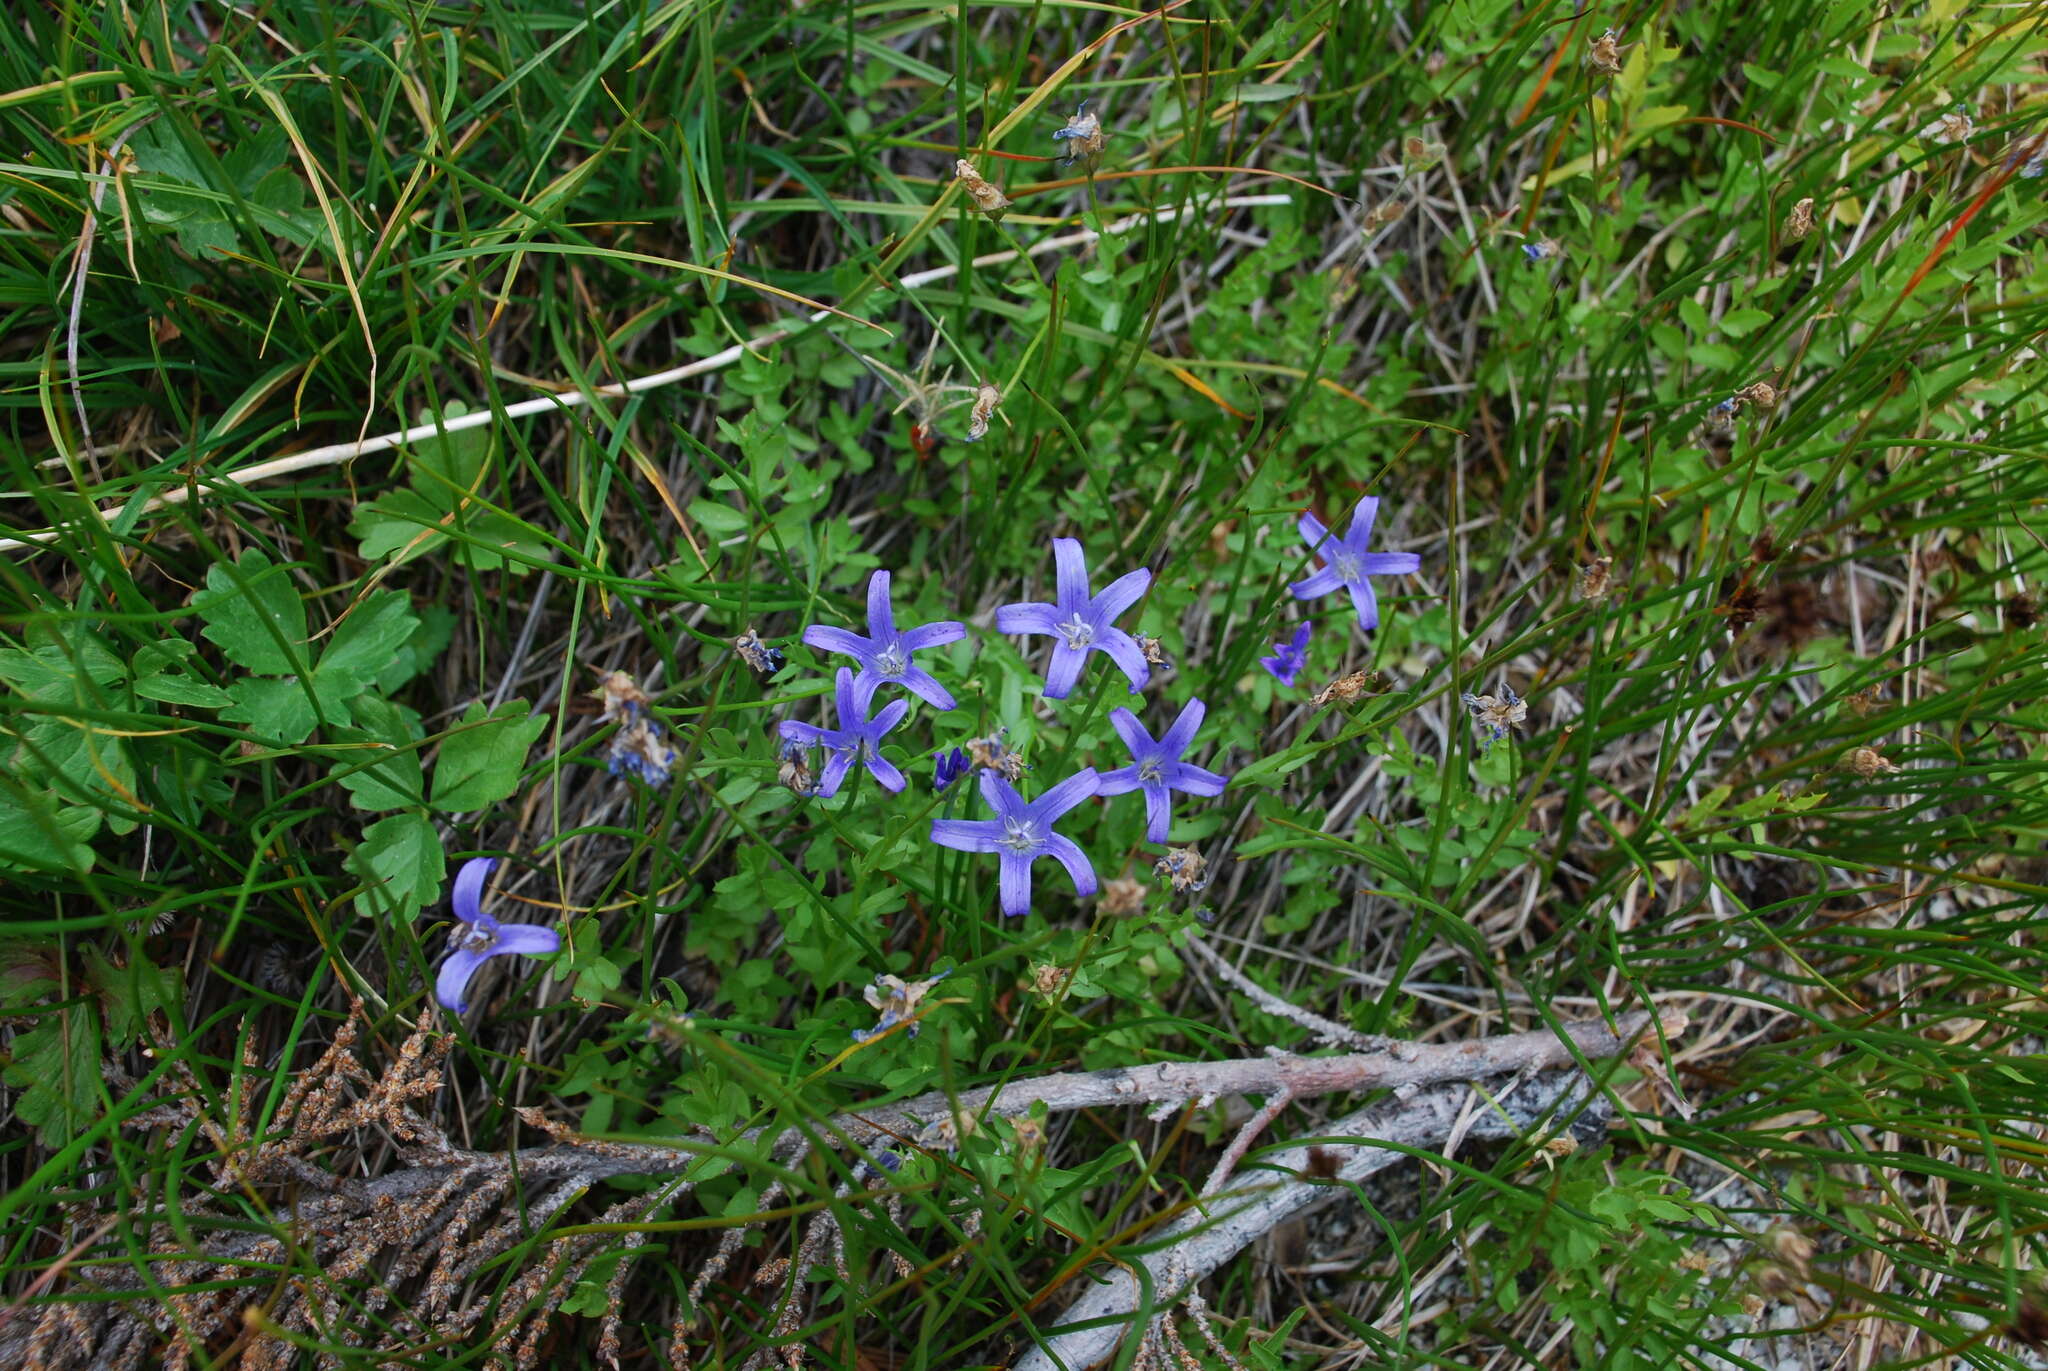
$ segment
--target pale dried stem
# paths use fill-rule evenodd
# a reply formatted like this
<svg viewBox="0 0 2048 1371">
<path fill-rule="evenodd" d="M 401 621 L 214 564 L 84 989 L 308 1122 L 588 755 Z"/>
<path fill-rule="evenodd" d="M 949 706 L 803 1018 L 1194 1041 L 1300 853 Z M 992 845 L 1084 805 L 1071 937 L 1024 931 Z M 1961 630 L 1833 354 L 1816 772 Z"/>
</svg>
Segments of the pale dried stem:
<svg viewBox="0 0 2048 1371">
<path fill-rule="evenodd" d="M 655 389 L 730 366 L 746 355 L 790 338 L 804 328 L 830 320 L 834 315 L 818 310 L 796 324 L 777 327 L 756 338 L 679 367 L 588 391 L 570 390 L 542 396 L 503 407 L 443 417 L 397 431 L 295 453 L 225 474 L 235 486 L 244 487 L 275 478 L 353 460 L 373 453 L 494 423 L 579 407 L 600 399 L 615 399 Z M 978 268 L 1084 247 L 1100 237 L 1096 230 L 1086 229 L 1036 242 L 1026 249 L 985 254 L 972 262 Z M 957 262 L 906 275 L 896 282 L 897 289 L 915 289 L 954 276 L 963 268 Z M 1132 215 L 1108 227 L 1113 235 L 1145 222 L 1178 217 L 1183 207 L 1163 206 L 1155 210 Z M 62 527 L 0 540 L 0 551 L 35 547 L 61 537 Z M 1226 197 L 1218 208 L 1233 209 L 1290 203 L 1293 197 L 1277 194 Z M 197 487 L 177 486 L 154 495 L 145 503 L 144 512 L 186 501 Z M 127 506 L 125 501 L 107 505 L 96 513 L 101 521 L 111 520 Z"/>
<path fill-rule="evenodd" d="M 1244 1124 L 1217 1162 L 1201 1192 L 1205 1198 L 1217 1193 L 1255 1140 L 1287 1106 L 1293 1102 L 1291 1096 L 1283 1092 L 1274 1096 Z"/>
</svg>

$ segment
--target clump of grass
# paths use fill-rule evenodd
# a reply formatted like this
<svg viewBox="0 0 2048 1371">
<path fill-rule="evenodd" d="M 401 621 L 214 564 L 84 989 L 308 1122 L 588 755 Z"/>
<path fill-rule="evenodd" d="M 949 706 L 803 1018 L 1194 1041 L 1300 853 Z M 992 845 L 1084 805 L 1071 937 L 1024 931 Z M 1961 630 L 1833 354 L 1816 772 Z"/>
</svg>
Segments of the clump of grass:
<svg viewBox="0 0 2048 1371">
<path fill-rule="evenodd" d="M 1296 1227 L 1208 1278 L 1205 1365 L 1535 1361 L 2021 1363 L 2036 1334 L 2042 866 L 2042 390 L 2035 33 L 1997 13 L 1810 4 L 1635 15 L 1478 5 L 749 11 L 478 4 L 422 11 L 377 1 L 248 13 L 34 6 L 0 32 L 0 401 L 8 426 L 0 563 L 0 1076 L 12 1122 L 0 1143 L 1 1343 L 54 1364 L 123 1319 L 122 1356 L 219 1366 L 259 1345 L 280 1366 L 804 1357 L 820 1368 L 1005 1364 L 1039 1345 L 1098 1260 L 1138 1257 L 1255 1116 L 1277 1149 L 1374 1103 L 1340 1096 L 1100 1109 L 896 1142 L 902 1168 L 751 1145 L 910 1096 L 1016 1087 L 1054 1073 L 1324 1051 L 1330 1032 L 1443 1042 L 1654 1007 L 1688 1014 L 1689 1031 L 1596 1075 L 1615 1124 L 1578 1145 L 1458 1144 Z M 979 748 L 1032 795 L 1084 766 L 1125 766 L 1111 707 L 1160 722 L 1197 697 L 1221 798 L 1175 804 L 1170 846 L 1201 858 L 1206 889 L 1173 888 L 1135 798 L 1063 818 L 1104 882 L 1096 902 L 1041 882 L 1029 917 L 1002 918 L 992 864 L 927 841 L 933 818 L 984 818 L 970 786 L 932 790 L 931 754 Z M 429 1304 L 430 1271 L 322 1257 L 306 1192 L 398 1174 L 423 1128 L 461 1154 L 651 1145 L 699 1150 L 689 1195 L 618 1171 L 493 1191 L 490 1246 Z M 476 981 L 432 1101 L 297 1148 L 287 1174 L 248 1169 L 293 1134 L 297 1082 L 347 1034 L 377 1063 L 423 1039 L 454 858 L 504 857 L 499 913 L 563 934 L 553 960 L 495 959 Z M 858 625 L 872 570 L 890 569 L 901 621 L 963 620 L 968 636 L 926 654 L 959 708 L 917 711 L 882 747 L 909 786 L 797 797 L 775 725 L 819 716 L 834 663 L 800 642 L 807 625 Z M 1097 661 L 1069 700 L 1041 701 L 1043 653 L 993 630 L 996 606 L 1048 598 L 1045 547 L 1057 535 L 1153 582 L 1127 621 L 1162 658 L 1138 700 Z M 1296 516 L 1336 521 L 1367 493 L 1383 501 L 1375 545 L 1420 556 L 1364 634 L 1347 606 L 1288 594 L 1313 568 Z M 622 777 L 600 687 L 630 672 L 663 764 Z M 946 973 L 886 1033 L 860 992 Z M 1084 98 L 1103 144 L 1069 167 L 1056 134 Z M 955 170 L 964 156 L 1011 205 L 985 216 Z M 1259 662 L 1314 625 L 1292 685 Z"/>
</svg>

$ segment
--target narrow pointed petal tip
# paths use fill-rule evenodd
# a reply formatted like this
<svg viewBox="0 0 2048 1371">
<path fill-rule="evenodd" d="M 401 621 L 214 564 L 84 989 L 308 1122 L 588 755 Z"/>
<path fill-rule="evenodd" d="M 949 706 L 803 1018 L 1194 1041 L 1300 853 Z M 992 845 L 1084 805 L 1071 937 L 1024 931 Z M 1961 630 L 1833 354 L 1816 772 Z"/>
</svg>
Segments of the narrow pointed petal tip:
<svg viewBox="0 0 2048 1371">
<path fill-rule="evenodd" d="M 482 921 L 481 899 L 485 884 L 498 859 L 494 858 L 473 858 L 463 864 L 454 884 L 451 907 L 458 923 L 474 924 Z"/>
<path fill-rule="evenodd" d="M 1082 547 L 1078 540 L 1057 537 L 1054 541 L 1056 602 L 1059 609 L 1069 611 L 1080 608 L 1090 600 L 1085 558 Z"/>
<path fill-rule="evenodd" d="M 1362 552 L 1365 541 L 1369 539 L 1380 505 L 1380 498 L 1375 496 L 1362 496 L 1357 503 L 1345 536 L 1345 543 Z"/>
<path fill-rule="evenodd" d="M 995 615 L 995 625 L 998 632 L 1006 635 L 1057 634 L 1059 618 L 1056 606 L 1040 602 L 1020 602 L 999 607 Z"/>
<path fill-rule="evenodd" d="M 1019 917 L 1029 913 L 1032 887 L 1031 858 L 1007 851 L 1002 851 L 999 860 L 999 905 L 1003 914 L 1009 917 Z"/>
<path fill-rule="evenodd" d="M 871 576 L 867 590 L 867 602 L 870 638 L 879 645 L 896 636 L 890 596 L 891 576 L 887 569 L 877 569 Z"/>
<path fill-rule="evenodd" d="M 442 1007 L 452 1013 L 461 1014 L 467 1011 L 466 989 L 469 981 L 488 956 L 484 952 L 458 950 L 448 956 L 437 975 L 435 995 Z"/>
<path fill-rule="evenodd" d="M 556 929 L 545 925 L 508 923 L 500 926 L 498 940 L 488 955 L 508 954 L 529 955 L 551 955 L 560 951 L 563 937 Z"/>
</svg>

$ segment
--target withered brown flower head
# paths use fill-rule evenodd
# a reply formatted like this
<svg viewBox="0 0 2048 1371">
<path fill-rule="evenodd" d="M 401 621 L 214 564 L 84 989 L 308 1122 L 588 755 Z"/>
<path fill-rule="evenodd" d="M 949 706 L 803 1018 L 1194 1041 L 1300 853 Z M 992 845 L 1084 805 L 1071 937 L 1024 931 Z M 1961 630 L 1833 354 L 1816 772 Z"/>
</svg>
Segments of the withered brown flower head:
<svg viewBox="0 0 2048 1371">
<path fill-rule="evenodd" d="M 1772 382 L 1759 380 L 1737 391 L 1734 396 L 1738 400 L 1765 410 L 1773 409 L 1783 397 L 1783 392 L 1776 388 Z"/>
<path fill-rule="evenodd" d="M 1756 621 L 1760 613 L 1762 598 L 1759 588 L 1745 576 L 1733 590 L 1727 600 L 1716 609 L 1726 620 L 1732 632 L 1740 632 Z"/>
<path fill-rule="evenodd" d="M 744 663 L 755 671 L 768 675 L 780 670 L 784 664 L 784 654 L 778 649 L 768 646 L 760 637 L 755 629 L 750 628 L 734 640 L 734 649 Z"/>
<path fill-rule="evenodd" d="M 1169 847 L 1166 854 L 1155 866 L 1156 873 L 1169 878 L 1173 892 L 1199 891 L 1209 883 L 1204 876 L 1207 861 L 1193 846 L 1181 847 Z"/>
<path fill-rule="evenodd" d="M 985 382 L 978 386 L 970 411 L 968 429 L 966 435 L 967 441 L 979 441 L 986 436 L 992 419 L 1001 400 L 1001 393 L 996 387 Z"/>
<path fill-rule="evenodd" d="M 1578 597 L 1582 600 L 1596 602 L 1605 599 L 1611 588 L 1612 557 L 1602 555 L 1579 569 L 1577 588 Z"/>
<path fill-rule="evenodd" d="M 1614 75 L 1621 74 L 1623 67 L 1618 30 L 1609 28 L 1590 41 L 1586 58 L 1587 63 L 1595 69 Z"/>
<path fill-rule="evenodd" d="M 986 180 L 970 161 L 960 158 L 956 163 L 955 172 L 967 195 L 973 200 L 976 210 L 993 221 L 1000 221 L 1013 203 L 998 187 Z"/>
<path fill-rule="evenodd" d="M 1815 202 L 1812 197 L 1806 197 L 1795 203 L 1784 222 L 1781 235 L 1789 241 L 1796 242 L 1804 240 L 1814 232 L 1816 225 L 1814 210 Z"/>
<path fill-rule="evenodd" d="M 1118 917 L 1138 914 L 1144 910 L 1145 888 L 1139 881 L 1126 877 L 1117 877 L 1104 882 L 1097 906 L 1103 914 Z"/>
<path fill-rule="evenodd" d="M 1033 993 L 1054 1001 L 1064 997 L 1070 976 L 1067 968 L 1056 963 L 1035 963 L 1030 969 L 1030 987 Z"/>
<path fill-rule="evenodd" d="M 1359 671 L 1330 682 L 1312 698 L 1312 704 L 1319 707 L 1326 706 L 1334 702 L 1349 702 L 1355 700 L 1366 690 L 1370 673 Z"/>
<path fill-rule="evenodd" d="M 1021 779 L 1026 768 L 1020 753 L 1009 748 L 1004 741 L 1005 729 L 1000 729 L 994 734 L 969 740 L 963 745 L 972 767 L 993 772 L 1014 783 Z"/>
<path fill-rule="evenodd" d="M 1844 758 L 1843 766 L 1862 777 L 1871 778 L 1881 774 L 1898 771 L 1898 767 L 1883 756 L 1877 749 L 1865 745 L 1850 749 Z"/>
</svg>

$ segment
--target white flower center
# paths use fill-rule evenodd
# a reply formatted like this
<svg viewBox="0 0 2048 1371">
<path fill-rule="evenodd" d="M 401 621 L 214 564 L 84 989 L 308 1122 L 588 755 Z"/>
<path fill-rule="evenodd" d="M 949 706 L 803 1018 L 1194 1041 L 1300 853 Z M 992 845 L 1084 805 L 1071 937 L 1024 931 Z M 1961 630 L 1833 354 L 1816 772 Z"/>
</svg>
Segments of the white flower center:
<svg viewBox="0 0 2048 1371">
<path fill-rule="evenodd" d="M 1361 579 L 1362 573 L 1361 562 L 1355 554 L 1348 552 L 1338 552 L 1333 559 L 1334 568 L 1342 581 L 1349 583 L 1356 583 Z"/>
<path fill-rule="evenodd" d="M 1021 853 L 1029 852 L 1041 846 L 1045 840 L 1042 826 L 1034 820 L 1006 817 L 1003 821 L 1004 835 L 997 840 L 1000 846 Z"/>
<path fill-rule="evenodd" d="M 1138 775 L 1141 782 L 1152 783 L 1160 782 L 1163 774 L 1161 764 L 1158 759 L 1149 759 L 1139 765 Z"/>
<path fill-rule="evenodd" d="M 879 674 L 886 677 L 899 677 L 906 671 L 908 663 L 907 657 L 898 642 L 893 641 L 875 656 L 874 666 Z"/>
<path fill-rule="evenodd" d="M 1084 649 L 1091 645 L 1095 638 L 1095 629 L 1083 619 L 1077 610 L 1071 619 L 1055 626 L 1063 637 L 1071 648 Z"/>
<path fill-rule="evenodd" d="M 495 930 L 481 924 L 459 924 L 451 940 L 457 950 L 476 952 L 484 952 L 490 950 L 499 941 Z"/>
</svg>

